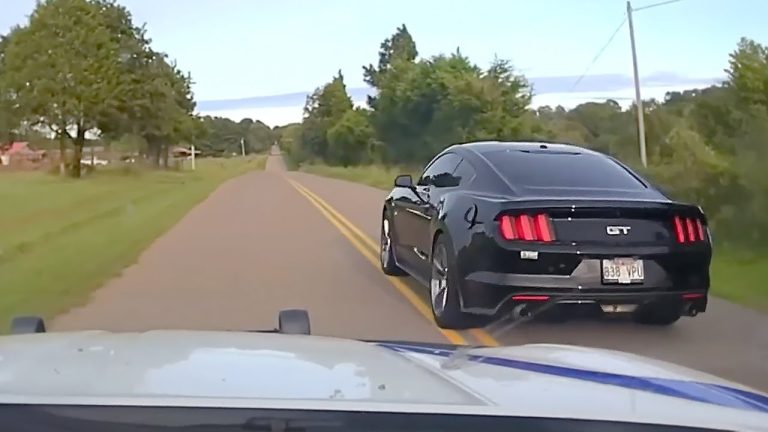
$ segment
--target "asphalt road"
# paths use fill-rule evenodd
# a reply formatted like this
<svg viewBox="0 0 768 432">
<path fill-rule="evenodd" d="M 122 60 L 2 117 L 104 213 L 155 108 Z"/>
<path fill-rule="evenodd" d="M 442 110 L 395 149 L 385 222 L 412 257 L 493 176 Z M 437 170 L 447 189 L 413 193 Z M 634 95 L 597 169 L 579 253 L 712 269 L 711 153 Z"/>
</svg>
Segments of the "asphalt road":
<svg viewBox="0 0 768 432">
<path fill-rule="evenodd" d="M 188 329 L 274 329 L 279 309 L 304 308 L 310 312 L 313 333 L 365 339 L 385 339 L 482 344 L 562 343 L 623 350 L 677 363 L 768 391 L 768 316 L 714 298 L 707 312 L 695 318 L 685 318 L 670 328 L 645 327 L 621 320 L 578 320 L 559 324 L 527 323 L 509 328 L 504 322 L 485 329 L 460 332 L 439 330 L 430 319 L 425 290 L 408 278 L 385 277 L 378 268 L 377 245 L 382 200 L 386 193 L 363 185 L 296 172 L 286 172 L 280 156 L 271 156 L 265 172 L 254 172 L 228 181 L 144 252 L 138 262 L 93 294 L 88 304 L 54 319 L 53 330 L 96 329 L 127 331 L 161 328 Z"/>
</svg>

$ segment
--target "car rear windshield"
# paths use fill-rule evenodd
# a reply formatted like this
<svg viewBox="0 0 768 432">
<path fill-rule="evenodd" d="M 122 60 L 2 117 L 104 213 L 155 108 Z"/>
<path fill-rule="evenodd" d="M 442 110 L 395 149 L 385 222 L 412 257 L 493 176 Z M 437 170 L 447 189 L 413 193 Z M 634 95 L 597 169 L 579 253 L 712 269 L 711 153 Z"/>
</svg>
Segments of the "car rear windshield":
<svg viewBox="0 0 768 432">
<path fill-rule="evenodd" d="M 515 186 L 538 188 L 569 188 L 634 190 L 645 189 L 646 185 L 631 173 L 609 158 L 599 154 L 577 152 L 545 150 L 526 150 L 506 149 L 488 152 L 484 154 L 494 167 Z"/>
</svg>

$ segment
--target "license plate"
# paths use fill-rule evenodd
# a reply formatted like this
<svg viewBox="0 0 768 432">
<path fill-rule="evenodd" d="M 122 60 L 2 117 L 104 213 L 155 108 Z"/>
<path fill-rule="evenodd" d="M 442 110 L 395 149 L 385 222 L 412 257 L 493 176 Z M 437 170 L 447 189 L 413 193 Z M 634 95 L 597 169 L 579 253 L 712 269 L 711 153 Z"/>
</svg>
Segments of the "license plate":
<svg viewBox="0 0 768 432">
<path fill-rule="evenodd" d="M 619 258 L 615 259 L 606 259 L 602 261 L 603 282 L 608 283 L 617 283 L 621 284 L 640 283 L 644 280 L 644 274 L 643 261 L 630 258 Z"/>
</svg>

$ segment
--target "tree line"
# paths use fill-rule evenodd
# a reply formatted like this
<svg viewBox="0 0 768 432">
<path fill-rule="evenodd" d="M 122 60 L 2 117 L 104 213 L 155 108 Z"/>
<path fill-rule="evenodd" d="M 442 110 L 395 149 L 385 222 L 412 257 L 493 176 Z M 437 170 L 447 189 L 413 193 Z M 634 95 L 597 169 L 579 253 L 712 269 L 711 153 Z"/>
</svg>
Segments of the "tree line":
<svg viewBox="0 0 768 432">
<path fill-rule="evenodd" d="M 247 119 L 238 123 L 228 119 L 196 116 L 191 74 L 182 71 L 165 53 L 153 49 L 145 28 L 134 24 L 129 10 L 112 0 L 41 0 L 37 5 L 26 23 L 15 27 L 0 37 L 0 145 L 27 138 L 45 141 L 52 136 L 59 149 L 61 171 L 80 178 L 83 148 L 88 144 L 88 133 L 96 133 L 98 140 L 136 148 L 155 166 L 167 166 L 170 146 L 178 144 L 195 144 L 205 155 L 218 156 L 241 152 L 241 142 L 248 152 L 263 150 L 272 142 L 271 129 L 262 123 Z M 67 161 L 67 149 L 72 149 L 72 155 Z"/>
<path fill-rule="evenodd" d="M 508 61 L 496 59 L 486 68 L 475 65 L 458 50 L 451 54 L 420 58 L 414 40 L 404 24 L 380 45 L 377 64 L 363 67 L 364 81 L 375 89 L 375 96 L 368 97 L 367 109 L 354 107 L 340 71 L 331 81 L 315 90 L 307 99 L 302 122 L 278 128 L 280 146 L 295 162 L 314 161 L 343 166 L 373 164 L 422 166 L 441 150 L 452 144 L 480 140 L 549 140 L 577 144 L 616 156 L 646 176 L 672 197 L 700 204 L 708 214 L 717 242 L 764 247 L 768 240 L 768 177 L 763 166 L 768 160 L 768 48 L 752 40 L 743 38 L 731 54 L 725 82 L 702 89 L 668 93 L 663 100 L 648 100 L 643 103 L 648 158 L 647 168 L 640 163 L 635 104 L 625 110 L 613 100 L 584 103 L 570 110 L 560 106 L 531 108 L 532 87 L 522 74 L 516 72 Z"/>
<path fill-rule="evenodd" d="M 246 154 L 267 151 L 274 142 L 276 137 L 272 129 L 261 121 L 246 118 L 236 122 L 228 118 L 220 117 L 202 116 L 201 121 L 207 132 L 194 141 L 197 150 L 201 151 L 201 156 L 227 156 L 235 154 L 239 155 L 244 148 Z"/>
</svg>

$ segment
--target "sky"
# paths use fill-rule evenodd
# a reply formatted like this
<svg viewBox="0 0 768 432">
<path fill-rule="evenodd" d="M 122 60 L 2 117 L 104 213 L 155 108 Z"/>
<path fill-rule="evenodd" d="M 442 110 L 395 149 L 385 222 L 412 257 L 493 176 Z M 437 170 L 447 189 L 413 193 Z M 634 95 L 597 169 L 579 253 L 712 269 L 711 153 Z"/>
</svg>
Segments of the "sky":
<svg viewBox="0 0 768 432">
<path fill-rule="evenodd" d="M 406 24 L 422 57 L 454 51 L 457 47 L 477 65 L 487 66 L 495 56 L 507 59 L 534 84 L 534 104 L 573 106 L 584 101 L 614 98 L 626 106 L 634 95 L 629 34 L 626 21 L 596 61 L 593 61 L 626 17 L 625 0 L 388 0 L 384 1 L 344 0 L 117 0 L 132 12 L 135 23 L 145 23 L 154 48 L 165 52 L 192 75 L 200 113 L 229 116 L 236 120 L 248 115 L 274 125 L 300 120 L 305 94 L 329 80 L 340 69 L 356 103 L 361 104 L 367 91 L 362 80 L 362 65 L 376 62 L 379 44 L 401 24 Z M 723 78 L 729 54 L 743 35 L 768 44 L 768 0 L 682 0 L 633 13 L 643 97 L 662 97 L 666 91 L 705 86 Z M 12 25 L 23 24 L 34 7 L 35 0 L 0 0 L 0 32 L 6 32 Z M 637 9 L 663 0 L 635 0 L 631 5 Z M 576 80 L 586 72 L 586 77 L 575 87 Z"/>
</svg>

